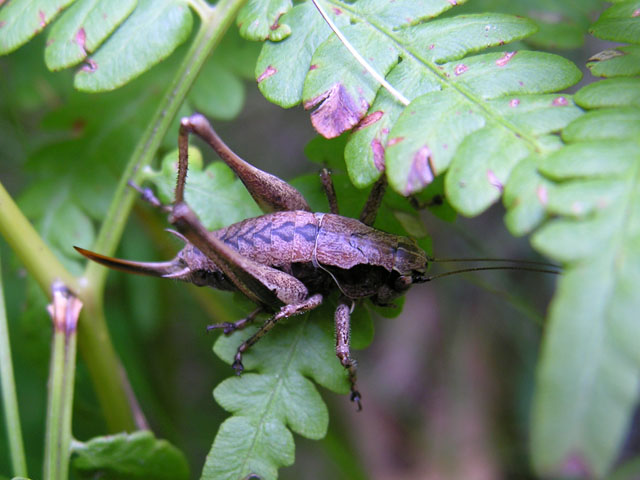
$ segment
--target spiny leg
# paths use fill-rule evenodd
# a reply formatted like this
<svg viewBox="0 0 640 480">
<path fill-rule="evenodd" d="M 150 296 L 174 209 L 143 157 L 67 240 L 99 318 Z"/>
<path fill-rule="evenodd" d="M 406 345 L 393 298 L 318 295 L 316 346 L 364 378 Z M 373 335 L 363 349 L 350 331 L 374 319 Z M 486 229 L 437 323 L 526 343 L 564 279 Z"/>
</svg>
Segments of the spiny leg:
<svg viewBox="0 0 640 480">
<path fill-rule="evenodd" d="M 351 357 L 350 348 L 350 317 L 353 304 L 351 300 L 345 297 L 341 297 L 335 313 L 336 347 L 336 354 L 342 365 L 348 371 L 351 390 L 350 400 L 355 402 L 359 412 L 362 408 L 361 401 L 361 396 L 356 387 L 357 369 L 355 360 Z"/>
<path fill-rule="evenodd" d="M 228 335 L 237 330 L 243 329 L 254 321 L 257 316 L 263 311 L 263 307 L 259 307 L 244 318 L 235 322 L 226 322 L 208 325 L 207 327 L 207 331 L 211 331 L 217 329 L 223 329 L 223 334 Z"/>
<path fill-rule="evenodd" d="M 333 182 L 331 176 L 331 172 L 327 168 L 323 168 L 320 172 L 320 176 L 322 185 L 328 200 L 331 214 L 339 214 L 339 210 L 336 193 Z"/>
<path fill-rule="evenodd" d="M 243 371 L 242 356 L 246 351 L 272 329 L 280 319 L 303 313 L 317 308 L 322 302 L 323 298 L 321 294 L 314 294 L 302 302 L 295 304 L 290 304 L 282 306 L 280 311 L 271 317 L 262 325 L 260 329 L 238 347 L 232 366 L 238 375 Z"/>
<path fill-rule="evenodd" d="M 360 215 L 359 220 L 363 223 L 370 226 L 374 223 L 376 216 L 386 189 L 387 183 L 386 177 L 384 173 L 374 185 Z"/>
<path fill-rule="evenodd" d="M 312 211 L 302 195 L 297 189 L 275 176 L 265 172 L 253 166 L 238 156 L 221 140 L 205 117 L 200 114 L 195 114 L 189 117 L 182 118 L 179 133 L 179 167 L 178 180 L 176 188 L 176 202 L 182 202 L 187 169 L 188 133 L 195 133 L 211 146 L 218 155 L 235 173 L 243 183 L 250 194 L 265 213 L 273 211 L 290 211 L 299 210 Z"/>
</svg>

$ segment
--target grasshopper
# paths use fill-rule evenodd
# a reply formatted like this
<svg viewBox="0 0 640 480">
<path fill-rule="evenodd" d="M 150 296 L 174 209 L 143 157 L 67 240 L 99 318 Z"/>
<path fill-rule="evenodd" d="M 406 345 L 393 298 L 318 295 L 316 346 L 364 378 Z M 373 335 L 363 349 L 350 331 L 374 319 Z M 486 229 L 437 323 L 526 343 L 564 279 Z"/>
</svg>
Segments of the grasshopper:
<svg viewBox="0 0 640 480">
<path fill-rule="evenodd" d="M 360 394 L 356 387 L 356 364 L 350 352 L 350 316 L 357 301 L 368 297 L 376 305 L 391 305 L 394 299 L 406 293 L 412 285 L 430 280 L 425 274 L 429 261 L 427 255 L 412 238 L 385 233 L 372 227 L 385 190 L 385 176 L 374 185 L 358 220 L 339 215 L 335 192 L 328 170 L 321 172 L 322 184 L 329 201 L 330 213 L 313 212 L 300 192 L 286 182 L 251 165 L 239 157 L 220 139 L 204 116 L 197 114 L 181 119 L 178 141 L 179 149 L 178 172 L 173 206 L 163 205 L 149 189 L 139 189 L 147 201 L 167 212 L 169 221 L 177 230 L 176 234 L 185 241 L 185 246 L 173 260 L 164 262 L 138 262 L 108 257 L 77 247 L 77 251 L 91 260 L 122 271 L 174 279 L 223 290 L 238 291 L 257 304 L 257 308 L 245 318 L 235 322 L 210 325 L 208 329 L 221 329 L 227 334 L 247 326 L 262 312 L 271 314 L 255 334 L 239 345 L 232 366 L 238 375 L 243 371 L 242 355 L 277 324 L 278 320 L 316 309 L 333 290 L 339 290 L 340 294 L 335 314 L 336 355 L 348 373 L 351 389 L 350 399 L 361 409 Z M 188 166 L 188 144 L 190 133 L 201 137 L 236 174 L 265 214 L 213 231 L 208 231 L 185 201 L 184 192 Z"/>
</svg>

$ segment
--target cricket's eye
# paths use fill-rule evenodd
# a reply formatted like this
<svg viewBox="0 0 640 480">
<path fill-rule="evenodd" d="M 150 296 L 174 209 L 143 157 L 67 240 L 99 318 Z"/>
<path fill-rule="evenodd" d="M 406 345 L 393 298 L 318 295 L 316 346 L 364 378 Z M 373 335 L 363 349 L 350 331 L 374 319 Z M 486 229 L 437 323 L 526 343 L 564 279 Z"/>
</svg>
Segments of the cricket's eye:
<svg viewBox="0 0 640 480">
<path fill-rule="evenodd" d="M 395 280 L 394 285 L 394 287 L 396 291 L 403 291 L 407 289 L 411 286 L 412 282 L 412 280 L 411 276 L 402 275 L 404 276 L 400 276 Z"/>
</svg>

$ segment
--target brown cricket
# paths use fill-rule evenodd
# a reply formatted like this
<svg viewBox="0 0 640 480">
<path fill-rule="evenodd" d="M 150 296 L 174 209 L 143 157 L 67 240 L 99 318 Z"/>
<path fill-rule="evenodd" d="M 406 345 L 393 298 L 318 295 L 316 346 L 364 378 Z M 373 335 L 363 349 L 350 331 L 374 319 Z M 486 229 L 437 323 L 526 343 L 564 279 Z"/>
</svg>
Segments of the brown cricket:
<svg viewBox="0 0 640 480">
<path fill-rule="evenodd" d="M 350 351 L 350 315 L 356 301 L 367 298 L 377 305 L 389 305 L 416 283 L 424 283 L 432 278 L 425 275 L 429 258 L 413 239 L 388 233 L 372 228 L 386 185 L 384 177 L 374 185 L 358 220 L 339 215 L 335 192 L 328 171 L 322 170 L 321 179 L 329 201 L 331 213 L 314 213 L 299 191 L 284 181 L 245 162 L 223 143 L 204 116 L 196 114 L 182 119 L 179 134 L 179 152 L 178 173 L 173 206 L 164 205 L 146 188 L 142 197 L 169 213 L 169 222 L 176 228 L 186 244 L 172 261 L 154 263 L 138 262 L 108 257 L 76 247 L 82 255 L 105 266 L 127 272 L 181 280 L 203 286 L 240 292 L 257 304 L 257 309 L 238 322 L 210 325 L 208 329 L 221 329 L 227 334 L 247 326 L 262 312 L 272 314 L 255 334 L 239 345 L 232 366 L 239 375 L 243 370 L 242 355 L 282 319 L 309 311 L 319 306 L 327 295 L 338 288 L 340 295 L 335 315 L 336 355 L 348 372 L 352 399 L 360 410 L 360 395 L 356 388 L 356 367 Z M 206 229 L 183 198 L 188 164 L 188 135 L 193 132 L 208 143 L 241 180 L 265 214 L 213 231 Z"/>
</svg>

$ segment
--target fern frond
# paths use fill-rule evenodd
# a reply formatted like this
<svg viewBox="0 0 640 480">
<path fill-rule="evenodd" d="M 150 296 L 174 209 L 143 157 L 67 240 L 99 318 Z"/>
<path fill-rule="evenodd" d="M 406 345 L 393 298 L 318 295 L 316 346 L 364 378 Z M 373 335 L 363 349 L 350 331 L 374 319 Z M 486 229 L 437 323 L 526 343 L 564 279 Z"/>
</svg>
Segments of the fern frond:
<svg viewBox="0 0 640 480">
<path fill-rule="evenodd" d="M 50 23 L 55 21 L 48 35 L 45 59 L 48 68 L 54 71 L 84 63 L 75 76 L 74 84 L 77 89 L 92 92 L 113 90 L 131 81 L 167 57 L 189 37 L 194 19 L 185 0 L 131 0 L 112 2 L 105 0 L 79 0 L 63 12 L 72 2 L 68 0 L 60 0 L 53 2 L 47 0 L 11 1 L 0 8 L 0 55 L 9 53 L 23 45 Z"/>
<path fill-rule="evenodd" d="M 555 217 L 534 234 L 532 241 L 538 250 L 567 265 L 552 303 L 538 378 L 534 405 L 532 453 L 536 468 L 545 475 L 580 471 L 587 476 L 606 477 L 618 455 L 638 403 L 640 382 L 640 357 L 637 346 L 640 341 L 640 325 L 637 321 L 640 301 L 637 291 L 640 279 L 640 80 L 633 62 L 618 63 L 617 59 L 640 47 L 640 1 L 622 2 L 605 11 L 590 30 L 594 35 L 616 41 L 630 41 L 635 45 L 618 48 L 619 55 L 612 56 L 600 55 L 597 68 L 591 65 L 592 72 L 614 77 L 582 88 L 575 96 L 576 102 L 589 112 L 570 123 L 561 134 L 567 145 L 538 163 L 539 170 L 548 180 L 539 187 L 546 212 Z M 607 68 L 614 61 L 617 68 Z"/>
<path fill-rule="evenodd" d="M 572 63 L 558 56 L 528 51 L 475 54 L 492 46 L 501 46 L 532 34 L 537 29 L 530 20 L 503 14 L 478 14 L 428 20 L 452 8 L 452 2 L 435 0 L 411 5 L 411 10 L 400 18 L 395 4 L 361 0 L 350 5 L 336 0 L 323 2 L 325 10 L 333 13 L 333 19 L 347 39 L 387 81 L 413 102 L 405 109 L 364 70 L 325 25 L 309 3 L 298 5 L 280 19 L 291 28 L 291 35 L 281 42 L 266 42 L 259 58 L 256 73 L 260 89 L 268 99 L 287 108 L 300 102 L 311 111 L 312 124 L 325 137 L 331 138 L 355 127 L 345 150 L 345 158 L 349 174 L 355 185 L 362 188 L 374 182 L 385 168 L 391 186 L 402 195 L 411 195 L 422 190 L 438 175 L 450 168 L 446 181 L 448 199 L 457 210 L 467 215 L 478 214 L 498 198 L 513 168 L 528 156 L 546 154 L 559 146 L 548 134 L 560 129 L 581 113 L 568 96 L 543 95 L 569 86 L 580 78 L 580 73 Z M 529 125 L 535 115 L 550 121 Z"/>
</svg>

